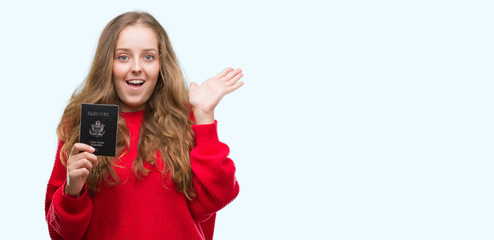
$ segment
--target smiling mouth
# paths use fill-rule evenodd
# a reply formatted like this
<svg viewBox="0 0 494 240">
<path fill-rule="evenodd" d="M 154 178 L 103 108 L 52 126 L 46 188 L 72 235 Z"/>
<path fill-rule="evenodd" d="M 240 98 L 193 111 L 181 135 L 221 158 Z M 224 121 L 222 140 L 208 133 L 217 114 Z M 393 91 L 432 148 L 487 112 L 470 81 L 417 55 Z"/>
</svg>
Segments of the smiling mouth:
<svg viewBox="0 0 494 240">
<path fill-rule="evenodd" d="M 128 83 L 126 84 L 133 86 L 141 86 L 145 83 L 144 82 L 143 80 L 130 80 L 125 82 Z"/>
</svg>

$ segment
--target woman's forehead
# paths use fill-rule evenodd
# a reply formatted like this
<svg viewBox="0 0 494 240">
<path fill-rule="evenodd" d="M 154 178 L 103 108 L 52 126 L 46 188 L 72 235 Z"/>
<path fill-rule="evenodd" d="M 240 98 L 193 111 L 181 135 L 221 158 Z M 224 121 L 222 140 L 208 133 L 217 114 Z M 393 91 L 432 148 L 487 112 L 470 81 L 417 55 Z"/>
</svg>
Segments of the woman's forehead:
<svg viewBox="0 0 494 240">
<path fill-rule="evenodd" d="M 138 25 L 133 25 L 125 27 L 119 34 L 116 45 L 116 49 L 139 50 L 148 50 L 153 49 L 158 50 L 158 42 L 157 37 L 153 29 L 147 26 L 140 24 L 136 24 Z"/>
</svg>

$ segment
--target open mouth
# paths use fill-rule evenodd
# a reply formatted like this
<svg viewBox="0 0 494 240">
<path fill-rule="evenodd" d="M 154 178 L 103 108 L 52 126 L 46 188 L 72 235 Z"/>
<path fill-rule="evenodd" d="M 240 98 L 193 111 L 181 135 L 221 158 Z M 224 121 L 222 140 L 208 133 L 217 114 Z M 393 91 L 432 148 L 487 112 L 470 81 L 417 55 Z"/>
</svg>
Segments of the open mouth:
<svg viewBox="0 0 494 240">
<path fill-rule="evenodd" d="M 144 82 L 143 80 L 130 80 L 125 82 L 127 83 L 127 84 L 131 86 L 141 86 L 145 83 Z"/>
</svg>

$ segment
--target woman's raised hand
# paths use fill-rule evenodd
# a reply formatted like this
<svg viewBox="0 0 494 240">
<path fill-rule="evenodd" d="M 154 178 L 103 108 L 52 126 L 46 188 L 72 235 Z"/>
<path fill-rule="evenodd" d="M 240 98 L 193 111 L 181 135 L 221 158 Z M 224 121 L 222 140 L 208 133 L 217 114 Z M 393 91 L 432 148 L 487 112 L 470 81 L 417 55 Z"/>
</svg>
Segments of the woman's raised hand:
<svg viewBox="0 0 494 240">
<path fill-rule="evenodd" d="M 75 143 L 69 156 L 67 163 L 67 179 L 65 189 L 65 194 L 74 197 L 79 197 L 82 189 L 92 168 L 98 164 L 97 156 L 92 153 L 96 150 L 94 148 L 86 144 L 80 143 Z"/>
<path fill-rule="evenodd" d="M 189 94 L 189 103 L 191 104 L 196 124 L 209 124 L 214 122 L 214 110 L 217 105 L 223 96 L 234 91 L 242 86 L 243 82 L 238 80 L 244 76 L 241 69 L 226 68 L 215 76 L 205 81 L 199 87 L 195 82 L 191 82 Z"/>
</svg>

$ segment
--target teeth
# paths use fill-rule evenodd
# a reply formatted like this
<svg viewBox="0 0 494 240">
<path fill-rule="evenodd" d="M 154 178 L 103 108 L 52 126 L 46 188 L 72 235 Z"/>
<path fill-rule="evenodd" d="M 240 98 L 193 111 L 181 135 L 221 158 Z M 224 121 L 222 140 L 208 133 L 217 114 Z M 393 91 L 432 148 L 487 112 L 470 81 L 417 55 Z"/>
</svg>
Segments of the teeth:
<svg viewBox="0 0 494 240">
<path fill-rule="evenodd" d="M 126 82 L 129 82 L 127 83 L 134 84 L 141 84 L 145 82 L 141 80 L 131 80 Z"/>
</svg>

